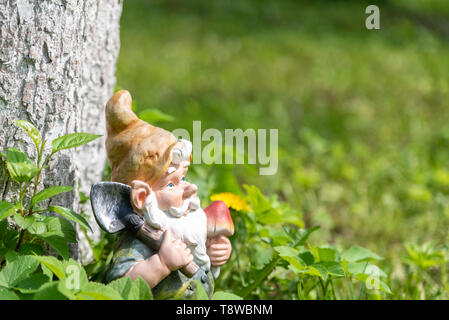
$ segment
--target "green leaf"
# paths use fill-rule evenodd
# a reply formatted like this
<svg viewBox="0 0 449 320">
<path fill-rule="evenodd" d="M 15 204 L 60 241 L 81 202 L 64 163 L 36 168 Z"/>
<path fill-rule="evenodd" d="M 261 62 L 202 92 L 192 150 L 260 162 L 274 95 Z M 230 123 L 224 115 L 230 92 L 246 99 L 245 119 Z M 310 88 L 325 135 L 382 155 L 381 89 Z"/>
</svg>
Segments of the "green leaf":
<svg viewBox="0 0 449 320">
<path fill-rule="evenodd" d="M 50 223 L 46 224 L 47 228 L 47 232 L 41 234 L 37 234 L 37 236 L 49 244 L 55 249 L 56 249 L 61 256 L 66 260 L 69 258 L 69 249 L 68 242 L 75 243 L 76 241 L 76 234 L 74 229 L 70 222 L 62 218 L 50 217 L 45 218 L 51 218 Z"/>
<path fill-rule="evenodd" d="M 38 170 L 36 166 L 34 164 L 20 163 L 15 163 L 7 162 L 6 164 L 8 172 L 13 180 L 19 183 L 29 182 L 31 180 Z"/>
<path fill-rule="evenodd" d="M 0 287 L 0 300 L 19 300 L 19 298 L 14 292 L 2 287 Z"/>
<path fill-rule="evenodd" d="M 36 221 L 27 229 L 31 234 L 38 235 L 43 234 L 47 232 L 47 228 L 45 222 L 41 221 Z"/>
<path fill-rule="evenodd" d="M 68 279 L 66 279 L 58 281 L 58 285 L 57 288 L 60 293 L 70 300 L 77 300 L 77 298 L 76 293 L 80 290 L 72 290 L 74 289 L 70 286 L 68 286 Z"/>
<path fill-rule="evenodd" d="M 70 186 L 53 186 L 40 191 L 33 197 L 32 201 L 32 205 L 36 204 L 49 198 L 65 192 L 68 192 L 74 189 Z"/>
<path fill-rule="evenodd" d="M 309 251 L 304 251 L 299 254 L 300 259 L 306 263 L 306 265 L 310 265 L 314 263 L 315 259 L 314 260 L 314 255 Z"/>
<path fill-rule="evenodd" d="M 420 268 L 426 269 L 428 268 L 437 266 L 445 263 L 445 255 L 441 250 L 437 250 L 435 246 L 432 242 L 426 242 L 420 245 L 407 244 L 406 248 L 408 255 L 404 260 L 406 263 L 418 266 Z"/>
<path fill-rule="evenodd" d="M 52 256 L 33 256 L 33 259 L 38 262 L 45 266 L 52 271 L 52 273 L 56 275 L 59 279 L 63 279 L 65 276 L 64 268 L 63 263 L 56 258 Z"/>
<path fill-rule="evenodd" d="M 77 298 L 76 294 L 80 292 L 83 288 L 87 286 L 89 282 L 86 271 L 79 263 L 72 259 L 66 261 L 62 261 L 63 270 L 65 275 L 60 280 L 58 286 L 58 290 L 68 298 L 72 300 L 76 300 Z"/>
<path fill-rule="evenodd" d="M 67 242 L 76 243 L 76 232 L 72 224 L 67 220 L 60 217 L 46 216 L 42 218 L 47 228 L 47 232 L 41 235 L 45 237 L 50 236 L 57 236 L 63 238 Z"/>
<path fill-rule="evenodd" d="M 85 270 L 79 263 L 72 259 L 67 260 L 69 261 L 62 261 L 63 265 L 65 276 L 64 282 L 67 288 L 73 291 L 73 292 L 77 292 L 81 290 L 89 282 L 87 274 Z"/>
<path fill-rule="evenodd" d="M 295 234 L 297 246 L 303 246 L 306 242 L 311 234 L 316 231 L 320 228 L 319 226 L 315 226 L 315 227 L 308 229 L 301 229 Z"/>
<path fill-rule="evenodd" d="M 89 224 L 85 219 L 85 218 L 78 214 L 67 208 L 62 207 L 58 206 L 49 206 L 48 209 L 49 211 L 53 211 L 70 220 L 80 224 L 82 226 L 87 229 L 92 230 Z"/>
<path fill-rule="evenodd" d="M 174 117 L 168 114 L 164 113 L 157 109 L 145 109 L 141 113 L 140 112 L 138 117 L 144 121 L 145 121 L 151 124 L 158 122 L 172 122 L 174 119 Z"/>
<path fill-rule="evenodd" d="M 280 246 L 272 248 L 278 253 L 280 257 L 292 265 L 299 270 L 303 270 L 305 266 L 305 264 L 299 257 L 299 252 L 293 248 L 285 246 Z"/>
<path fill-rule="evenodd" d="M 7 230 L 8 226 L 8 221 L 6 220 L 0 220 L 0 242 L 3 242 L 4 236 Z"/>
<path fill-rule="evenodd" d="M 16 125 L 26 131 L 33 141 L 38 149 L 41 142 L 41 136 L 39 132 L 30 122 L 23 120 L 16 120 L 15 123 Z"/>
<path fill-rule="evenodd" d="M 209 300 L 209 298 L 204 288 L 199 280 L 196 280 L 196 299 L 199 300 Z"/>
<path fill-rule="evenodd" d="M 0 220 L 4 219 L 14 214 L 16 210 L 16 208 L 15 204 L 5 201 L 0 201 Z"/>
<path fill-rule="evenodd" d="M 259 223 L 267 225 L 268 224 L 274 224 L 279 223 L 283 221 L 282 217 L 278 211 L 272 208 L 271 210 L 260 212 L 256 212 L 256 218 Z"/>
<path fill-rule="evenodd" d="M 143 279 L 140 277 L 133 281 L 131 289 L 127 298 L 129 300 L 151 300 L 153 299 L 151 290 L 147 282 Z"/>
<path fill-rule="evenodd" d="M 324 280 L 322 281 L 326 281 L 328 276 L 328 272 L 325 266 L 319 263 L 318 264 L 314 264 L 308 267 L 308 270 L 304 273 L 320 277 Z"/>
<path fill-rule="evenodd" d="M 47 275 L 43 274 L 35 274 L 19 282 L 15 287 L 15 289 L 16 289 L 23 293 L 34 293 L 38 291 L 44 284 L 50 281 L 50 280 Z"/>
<path fill-rule="evenodd" d="M 14 250 L 18 240 L 19 234 L 20 233 L 16 230 L 12 229 L 6 229 L 5 227 L 0 235 L 1 241 L 2 242 L 4 247 L 11 250 Z M 0 221 L 0 226 L 6 225 L 8 224 L 7 220 L 4 220 Z"/>
<path fill-rule="evenodd" d="M 38 169 L 31 161 L 26 154 L 18 150 L 12 148 L 8 148 L 6 163 L 7 169 L 10 175 L 13 180 L 19 183 L 27 182 L 31 180 Z"/>
<path fill-rule="evenodd" d="M 110 287 L 116 291 L 121 295 L 123 299 L 127 300 L 130 292 L 133 285 L 133 283 L 130 277 L 123 277 L 109 283 L 107 287 Z"/>
<path fill-rule="evenodd" d="M 112 288 L 100 283 L 93 282 L 89 282 L 86 286 L 84 286 L 80 292 L 76 295 L 79 300 L 123 300 L 120 294 Z"/>
<path fill-rule="evenodd" d="M 35 217 L 33 216 L 21 217 L 23 216 L 19 214 L 15 214 L 13 218 L 17 225 L 21 228 L 26 230 L 27 229 L 35 222 Z"/>
<path fill-rule="evenodd" d="M 244 298 L 245 298 L 254 290 L 259 286 L 261 282 L 267 278 L 273 271 L 277 265 L 280 258 L 278 254 L 276 252 L 273 256 L 272 260 L 265 266 L 261 269 L 256 271 L 251 274 L 252 278 L 251 282 L 248 286 L 241 289 L 237 292 L 238 294 Z"/>
<path fill-rule="evenodd" d="M 38 235 L 38 237 L 47 243 L 52 247 L 60 254 L 62 258 L 66 260 L 69 259 L 69 247 L 66 240 L 62 237 L 54 235 Z"/>
<path fill-rule="evenodd" d="M 27 155 L 23 152 L 19 150 L 12 148 L 8 148 L 7 156 L 6 159 L 8 162 L 15 163 L 25 163 L 32 164 L 32 162 Z"/>
<path fill-rule="evenodd" d="M 322 265 L 327 269 L 329 275 L 331 275 L 335 277 L 345 277 L 345 272 L 343 267 L 341 264 L 341 263 L 333 261 L 327 261 L 319 263 Z"/>
<path fill-rule="evenodd" d="M 237 295 L 231 293 L 220 291 L 216 291 L 218 292 L 215 292 L 212 298 L 212 300 L 243 300 L 243 298 Z"/>
<path fill-rule="evenodd" d="M 273 254 L 271 247 L 263 242 L 259 243 L 254 243 L 249 250 L 249 255 L 253 258 L 251 259 L 251 263 L 256 269 L 260 269 L 263 268 L 266 264 L 270 262 Z"/>
<path fill-rule="evenodd" d="M 14 219 L 18 226 L 22 228 L 23 229 L 28 230 L 31 234 L 38 235 L 45 233 L 47 230 L 46 222 L 45 221 L 46 217 L 36 214 L 30 215 L 32 216 L 23 217 L 19 214 L 15 214 L 17 215 L 14 215 Z"/>
<path fill-rule="evenodd" d="M 49 268 L 42 264 L 40 266 L 42 270 L 42 273 L 48 277 L 49 279 L 53 279 L 53 273 Z"/>
<path fill-rule="evenodd" d="M 372 259 L 377 260 L 382 260 L 383 258 L 374 253 L 368 249 L 357 246 L 353 246 L 347 250 L 342 254 L 342 258 L 347 261 L 350 262 L 357 262 L 364 261 Z"/>
<path fill-rule="evenodd" d="M 44 251 L 41 245 L 40 244 L 32 243 L 24 243 L 20 246 L 19 253 L 22 255 L 43 255 L 44 253 Z"/>
<path fill-rule="evenodd" d="M 7 263 L 10 263 L 17 259 L 20 255 L 14 250 L 8 250 L 5 255 L 5 260 L 6 258 Z"/>
<path fill-rule="evenodd" d="M 381 269 L 377 266 L 368 262 L 352 262 L 350 263 L 346 263 L 346 269 L 349 274 L 354 275 L 362 274 L 379 276 L 380 277 L 387 277 L 386 273 Z"/>
<path fill-rule="evenodd" d="M 336 250 L 335 250 L 331 248 L 323 248 L 317 247 L 319 248 L 311 248 L 311 250 L 314 254 L 316 259 L 316 261 L 320 262 L 327 261 L 334 261 L 336 256 Z"/>
<path fill-rule="evenodd" d="M 260 191 L 256 186 L 252 186 L 244 185 L 247 193 L 247 198 L 256 216 L 257 221 L 263 224 L 273 224 L 278 223 L 283 221 L 281 214 L 277 210 L 273 208 L 270 202 L 264 197 Z"/>
<path fill-rule="evenodd" d="M 19 256 L 13 261 L 7 264 L 0 272 L 0 286 L 9 288 L 13 288 L 17 283 L 21 281 L 27 277 L 36 270 L 39 264 L 32 256 Z"/>
<path fill-rule="evenodd" d="M 274 228 L 268 226 L 263 228 L 258 232 L 261 237 L 265 237 L 271 239 L 273 244 L 282 246 L 285 245 L 292 240 L 290 236 L 283 230 L 274 229 Z"/>
<path fill-rule="evenodd" d="M 2 260 L 5 254 L 8 250 L 7 248 L 0 248 L 0 261 Z"/>
<path fill-rule="evenodd" d="M 67 149 L 77 147 L 88 143 L 102 136 L 88 133 L 73 133 L 71 134 L 65 135 L 56 139 L 52 141 L 52 153 L 65 149 Z"/>
<path fill-rule="evenodd" d="M 67 300 L 67 297 L 62 294 L 58 289 L 58 287 L 59 281 L 54 281 L 44 284 L 34 296 L 34 300 Z"/>
<path fill-rule="evenodd" d="M 365 274 L 360 273 L 356 275 L 356 279 L 364 283 L 367 289 L 376 290 L 381 290 L 389 294 L 392 294 L 391 290 L 388 285 L 384 282 L 378 277 L 373 275 Z"/>
<path fill-rule="evenodd" d="M 386 283 L 381 280 L 379 281 L 380 287 L 380 289 L 385 292 L 389 294 L 392 294 L 392 292 L 390 288 Z"/>
</svg>

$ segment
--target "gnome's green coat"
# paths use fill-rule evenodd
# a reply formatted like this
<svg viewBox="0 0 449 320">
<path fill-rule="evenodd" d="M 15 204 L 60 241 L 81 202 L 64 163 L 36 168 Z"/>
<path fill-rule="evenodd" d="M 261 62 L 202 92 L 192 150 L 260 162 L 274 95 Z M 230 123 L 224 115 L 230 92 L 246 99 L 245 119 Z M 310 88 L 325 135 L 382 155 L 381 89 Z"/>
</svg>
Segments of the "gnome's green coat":
<svg viewBox="0 0 449 320">
<path fill-rule="evenodd" d="M 197 284 L 201 284 L 210 298 L 214 290 L 214 278 L 210 270 L 202 266 L 192 278 L 188 278 L 178 270 L 172 272 L 157 285 L 152 290 L 154 299 L 164 299 L 173 298 L 190 299 L 196 297 L 196 292 Z M 108 283 L 125 275 L 132 266 L 138 262 L 146 259 L 153 255 L 155 251 L 148 247 L 134 236 L 131 232 L 125 231 L 119 238 L 111 264 L 106 274 L 106 282 Z"/>
</svg>

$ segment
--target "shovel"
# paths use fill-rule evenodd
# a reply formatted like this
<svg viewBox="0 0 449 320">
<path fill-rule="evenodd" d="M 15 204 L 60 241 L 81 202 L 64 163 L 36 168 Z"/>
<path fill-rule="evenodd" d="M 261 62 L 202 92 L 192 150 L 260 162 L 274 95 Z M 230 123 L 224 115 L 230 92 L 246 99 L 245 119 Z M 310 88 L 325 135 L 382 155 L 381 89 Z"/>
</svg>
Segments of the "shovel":
<svg viewBox="0 0 449 320">
<path fill-rule="evenodd" d="M 163 240 L 164 231 L 153 228 L 145 223 L 144 219 L 134 212 L 130 200 L 131 188 L 127 185 L 115 182 L 101 182 L 93 185 L 90 194 L 91 203 L 95 219 L 100 227 L 105 231 L 112 234 L 126 229 L 134 233 L 137 238 L 153 250 L 158 251 Z M 179 270 L 190 279 L 198 270 L 199 266 L 193 261 Z"/>
</svg>

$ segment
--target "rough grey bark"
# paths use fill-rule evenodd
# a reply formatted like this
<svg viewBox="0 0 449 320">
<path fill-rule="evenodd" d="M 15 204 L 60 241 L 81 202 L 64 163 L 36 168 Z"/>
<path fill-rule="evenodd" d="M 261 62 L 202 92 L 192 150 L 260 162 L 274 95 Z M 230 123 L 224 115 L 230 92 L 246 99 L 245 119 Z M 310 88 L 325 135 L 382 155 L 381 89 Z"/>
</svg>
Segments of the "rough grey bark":
<svg viewBox="0 0 449 320">
<path fill-rule="evenodd" d="M 33 145 L 23 131 L 13 125 L 14 120 L 24 119 L 33 123 L 48 141 L 47 152 L 51 149 L 51 140 L 62 135 L 75 132 L 105 134 L 104 115 L 104 107 L 113 90 L 115 82 L 115 66 L 119 50 L 119 22 L 123 1 L 110 0 L 0 0 L 0 151 L 5 152 L 8 147 L 14 147 L 34 156 Z M 68 150 L 58 153 L 43 174 L 43 183 L 39 188 L 55 185 L 70 185 L 88 194 L 92 183 L 100 181 L 105 162 L 104 137 L 77 149 Z M 8 178 L 4 163 L 0 161 L 0 200 L 10 200 L 16 197 L 17 185 Z M 63 205 L 78 212 L 82 210 L 91 214 L 89 204 L 80 206 L 78 193 L 74 191 L 58 197 L 52 204 Z M 92 258 L 83 234 L 78 232 L 80 241 L 79 248 L 73 247 L 70 254 L 77 259 L 79 250 L 86 261 Z M 91 218 L 91 225 L 96 228 L 93 238 L 98 237 L 99 232 L 95 222 Z"/>
</svg>

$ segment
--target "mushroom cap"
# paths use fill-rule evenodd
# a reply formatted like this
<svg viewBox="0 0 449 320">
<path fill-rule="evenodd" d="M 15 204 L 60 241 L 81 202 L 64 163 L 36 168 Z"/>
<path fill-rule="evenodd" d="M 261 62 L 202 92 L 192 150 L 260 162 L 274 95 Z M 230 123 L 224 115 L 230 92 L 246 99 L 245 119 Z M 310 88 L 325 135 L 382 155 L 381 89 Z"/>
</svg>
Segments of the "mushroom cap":
<svg viewBox="0 0 449 320">
<path fill-rule="evenodd" d="M 213 201 L 209 206 L 204 209 L 207 217 L 207 233 L 208 237 L 212 237 L 220 235 L 223 235 L 227 237 L 234 235 L 234 226 L 229 209 L 224 201 Z"/>
</svg>

